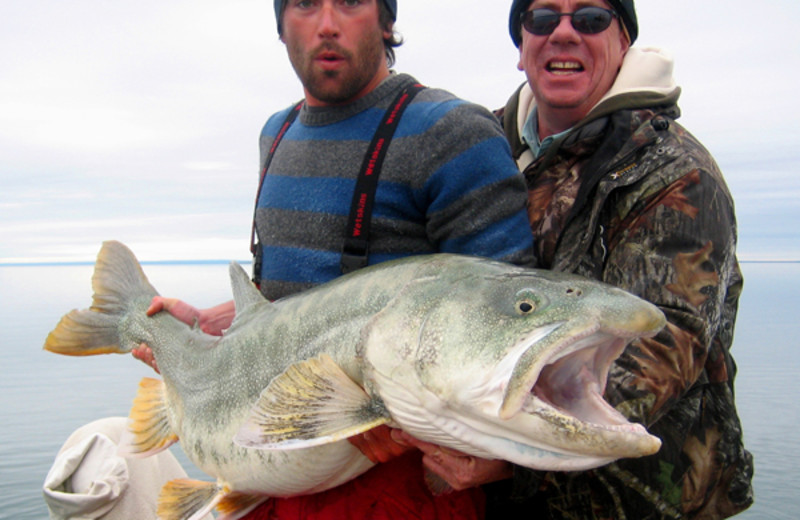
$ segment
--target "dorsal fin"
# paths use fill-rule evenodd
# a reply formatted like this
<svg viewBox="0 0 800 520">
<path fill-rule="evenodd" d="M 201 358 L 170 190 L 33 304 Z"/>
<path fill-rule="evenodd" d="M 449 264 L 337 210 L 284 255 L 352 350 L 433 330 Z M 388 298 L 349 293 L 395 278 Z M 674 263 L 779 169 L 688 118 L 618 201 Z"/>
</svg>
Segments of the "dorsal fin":
<svg viewBox="0 0 800 520">
<path fill-rule="evenodd" d="M 244 270 L 237 262 L 231 262 L 229 269 L 235 308 L 235 316 L 230 328 L 228 330 L 235 328 L 238 323 L 244 320 L 244 316 L 257 309 L 272 305 L 253 284 Z"/>
<path fill-rule="evenodd" d="M 236 261 L 230 263 L 229 270 L 235 307 L 237 315 L 252 305 L 268 302 L 261 293 L 250 280 L 246 272 Z"/>
</svg>

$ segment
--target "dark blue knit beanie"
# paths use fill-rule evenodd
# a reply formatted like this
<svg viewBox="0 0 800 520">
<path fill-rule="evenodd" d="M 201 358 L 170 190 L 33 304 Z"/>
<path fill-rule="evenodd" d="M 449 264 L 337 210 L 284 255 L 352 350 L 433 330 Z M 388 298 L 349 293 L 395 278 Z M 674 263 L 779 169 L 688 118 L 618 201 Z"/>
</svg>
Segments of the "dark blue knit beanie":
<svg viewBox="0 0 800 520">
<path fill-rule="evenodd" d="M 279 35 L 281 32 L 281 16 L 286 0 L 274 0 L 274 7 L 278 30 Z M 397 0 L 382 0 L 385 5 L 388 9 L 391 14 L 392 19 L 396 21 L 397 15 Z"/>
<path fill-rule="evenodd" d="M 633 0 L 607 0 L 613 9 L 620 17 L 631 39 L 631 44 L 635 41 L 638 35 L 638 23 Z M 521 22 L 520 17 L 522 13 L 528 9 L 533 0 L 514 0 L 512 4 L 509 21 L 509 28 L 512 40 L 518 48 L 522 40 L 521 31 Z M 276 6 L 279 2 L 276 0 Z"/>
</svg>

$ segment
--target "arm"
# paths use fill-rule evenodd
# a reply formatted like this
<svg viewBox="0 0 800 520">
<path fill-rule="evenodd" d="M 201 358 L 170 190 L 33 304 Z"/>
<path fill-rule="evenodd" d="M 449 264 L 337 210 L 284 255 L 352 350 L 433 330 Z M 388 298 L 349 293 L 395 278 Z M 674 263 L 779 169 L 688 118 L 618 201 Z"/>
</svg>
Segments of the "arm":
<svg viewBox="0 0 800 520">
<path fill-rule="evenodd" d="M 488 257 L 521 265 L 534 266 L 533 240 L 527 215 L 527 190 L 524 179 L 511 156 L 510 149 L 497 120 L 490 112 L 476 105 L 464 103 L 443 114 L 434 114 L 440 118 L 426 133 L 427 154 L 438 159 L 424 185 L 418 205 L 425 208 L 428 237 L 440 252 L 454 253 Z"/>
<path fill-rule="evenodd" d="M 729 375 L 715 372 L 721 368 L 708 363 L 715 348 L 729 349 L 732 338 L 733 322 L 741 282 L 735 255 L 735 220 L 729 196 L 713 170 L 694 169 L 649 199 L 641 211 L 621 221 L 615 227 L 618 231 L 609 241 L 609 258 L 603 281 L 616 285 L 656 304 L 667 316 L 668 324 L 658 336 L 631 344 L 614 366 L 607 387 L 607 399 L 632 419 L 651 426 L 668 414 L 705 372 L 708 377 L 725 380 Z"/>
</svg>

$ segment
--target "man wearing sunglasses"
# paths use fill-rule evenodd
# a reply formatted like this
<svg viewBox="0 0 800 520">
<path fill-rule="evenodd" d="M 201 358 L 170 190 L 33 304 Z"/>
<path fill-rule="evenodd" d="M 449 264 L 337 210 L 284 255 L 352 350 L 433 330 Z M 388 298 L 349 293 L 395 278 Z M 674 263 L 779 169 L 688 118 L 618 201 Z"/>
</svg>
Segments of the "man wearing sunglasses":
<svg viewBox="0 0 800 520">
<path fill-rule="evenodd" d="M 529 216 L 541 267 L 584 275 L 621 287 L 658 305 L 668 317 L 668 324 L 656 338 L 632 343 L 612 368 L 604 397 L 632 420 L 644 424 L 664 442 L 659 453 L 649 457 L 619 461 L 589 472 L 540 472 L 457 455 L 416 443 L 430 458 L 428 466 L 458 489 L 514 475 L 486 486 L 488 519 L 530 518 L 648 520 L 674 518 L 717 519 L 734 515 L 752 504 L 752 456 L 743 448 L 741 427 L 734 403 L 733 384 L 736 368 L 730 350 L 742 279 L 735 254 L 736 224 L 732 200 L 719 169 L 709 152 L 677 122 L 679 90 L 672 77 L 672 60 L 659 50 L 631 48 L 639 31 L 633 0 L 515 0 L 511 7 L 510 32 L 528 81 L 513 95 L 504 110 L 498 111 L 518 165 L 525 175 L 529 191 Z"/>
</svg>

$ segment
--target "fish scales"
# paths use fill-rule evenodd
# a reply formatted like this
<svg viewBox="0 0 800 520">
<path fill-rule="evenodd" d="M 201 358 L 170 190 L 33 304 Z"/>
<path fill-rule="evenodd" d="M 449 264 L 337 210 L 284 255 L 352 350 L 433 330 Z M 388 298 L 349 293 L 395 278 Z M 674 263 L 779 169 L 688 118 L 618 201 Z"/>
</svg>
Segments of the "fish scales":
<svg viewBox="0 0 800 520">
<path fill-rule="evenodd" d="M 148 318 L 145 312 L 155 292 L 133 254 L 120 242 L 105 242 L 93 275 L 94 300 L 91 308 L 67 314 L 47 338 L 44 348 L 65 355 L 88 355 L 113 352 L 126 353 L 144 341 L 152 348 L 163 379 L 142 390 L 130 416 L 135 417 L 130 454 L 147 455 L 166 448 L 177 436 L 188 458 L 218 482 L 165 485 L 162 513 L 165 518 L 187 518 L 218 506 L 228 512 L 222 518 L 237 518 L 268 497 L 315 493 L 354 478 L 373 466 L 346 438 L 382 424 L 402 428 L 419 438 L 483 457 L 504 459 L 536 469 L 571 470 L 592 468 L 622 457 L 644 456 L 658 451 L 660 441 L 607 405 L 601 398 L 609 367 L 630 340 L 654 335 L 664 326 L 664 315 L 652 305 L 618 289 L 576 276 L 522 268 L 484 259 L 446 254 L 413 257 L 370 267 L 277 302 L 264 301 L 237 263 L 230 268 L 237 317 L 222 337 L 209 336 L 163 312 Z M 180 503 L 201 503 L 185 511 Z M 153 440 L 144 430 L 161 432 Z"/>
</svg>

